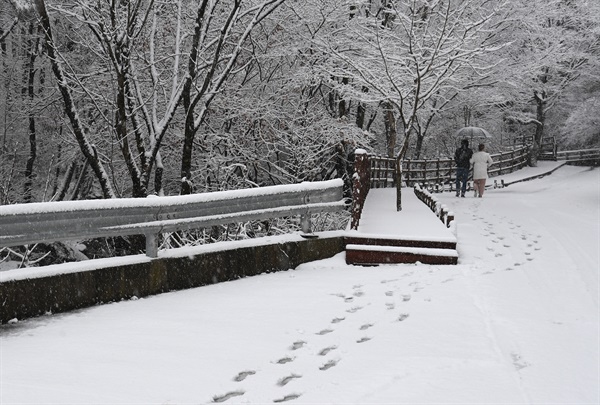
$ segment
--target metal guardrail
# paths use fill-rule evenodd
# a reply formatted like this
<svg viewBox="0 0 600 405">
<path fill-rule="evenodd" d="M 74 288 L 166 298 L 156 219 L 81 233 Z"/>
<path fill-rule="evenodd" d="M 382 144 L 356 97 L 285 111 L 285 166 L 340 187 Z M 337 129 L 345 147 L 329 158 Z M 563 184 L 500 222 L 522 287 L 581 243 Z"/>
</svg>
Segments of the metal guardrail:
<svg viewBox="0 0 600 405">
<path fill-rule="evenodd" d="M 301 215 L 302 231 L 310 232 L 310 214 L 343 210 L 346 206 L 343 196 L 343 180 L 337 179 L 328 181 L 276 186 L 190 195 L 139 199 L 134 198 L 23 204 L 0 206 L 0 247 L 59 241 L 130 235 L 146 235 L 146 254 L 151 257 L 158 257 L 158 234 L 228 223 Z"/>
</svg>

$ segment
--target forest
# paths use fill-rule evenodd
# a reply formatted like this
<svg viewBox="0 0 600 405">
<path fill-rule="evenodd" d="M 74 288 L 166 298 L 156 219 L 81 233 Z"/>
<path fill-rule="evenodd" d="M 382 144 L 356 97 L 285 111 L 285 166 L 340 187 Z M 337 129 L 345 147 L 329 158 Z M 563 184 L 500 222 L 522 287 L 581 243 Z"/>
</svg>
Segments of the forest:
<svg viewBox="0 0 600 405">
<path fill-rule="evenodd" d="M 554 137 L 561 148 L 584 148 L 600 146 L 600 2 L 596 0 L 137 0 L 0 0 L 0 205 L 35 202 L 174 195 L 351 177 L 353 150 L 359 147 L 376 154 L 404 158 L 431 158 L 451 156 L 458 142 L 454 133 L 463 126 L 481 126 L 493 135 L 487 142 L 492 152 L 510 146 L 514 139 L 530 135 L 537 146 L 547 137 Z"/>
</svg>

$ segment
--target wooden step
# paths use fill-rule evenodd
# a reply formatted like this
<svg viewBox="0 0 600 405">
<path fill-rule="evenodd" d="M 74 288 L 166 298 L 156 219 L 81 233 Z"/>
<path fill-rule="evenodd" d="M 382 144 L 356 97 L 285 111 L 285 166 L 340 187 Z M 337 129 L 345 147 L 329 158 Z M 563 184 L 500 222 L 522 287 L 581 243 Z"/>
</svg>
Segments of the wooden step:
<svg viewBox="0 0 600 405">
<path fill-rule="evenodd" d="M 403 247 L 423 248 L 442 249 L 456 249 L 457 242 L 455 237 L 447 238 L 433 239 L 429 238 L 425 239 L 411 238 L 398 238 L 394 236 L 386 237 L 382 235 L 363 235 L 359 236 L 345 236 L 345 245 L 375 245 L 380 246 Z"/>
<path fill-rule="evenodd" d="M 346 263 L 350 264 L 370 266 L 385 264 L 414 263 L 418 262 L 426 264 L 449 265 L 455 265 L 458 261 L 458 254 L 455 249 L 447 248 L 414 247 L 398 246 L 372 245 L 358 244 L 348 244 L 346 247 Z"/>
</svg>

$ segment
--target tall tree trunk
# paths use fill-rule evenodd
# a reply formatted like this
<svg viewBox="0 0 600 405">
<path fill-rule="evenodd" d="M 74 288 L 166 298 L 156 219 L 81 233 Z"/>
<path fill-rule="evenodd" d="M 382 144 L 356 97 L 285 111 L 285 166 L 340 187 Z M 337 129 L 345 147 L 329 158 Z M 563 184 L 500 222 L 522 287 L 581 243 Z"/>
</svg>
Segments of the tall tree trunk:
<svg viewBox="0 0 600 405">
<path fill-rule="evenodd" d="M 356 116 L 356 120 L 355 122 L 358 128 L 363 129 L 364 129 L 365 121 L 366 107 L 363 103 L 359 102 L 358 101 Z"/>
<path fill-rule="evenodd" d="M 35 62 L 37 55 L 37 50 L 38 40 L 34 40 L 35 26 L 33 22 L 30 22 L 28 32 L 27 51 L 29 56 L 25 71 L 27 75 L 27 84 L 26 91 L 29 102 L 28 115 L 28 123 L 29 141 L 30 149 L 25 171 L 24 196 L 23 196 L 25 204 L 31 202 L 33 198 L 33 187 L 34 173 L 33 169 L 37 155 L 36 122 L 33 107 L 33 102 L 35 94 L 34 88 L 35 70 Z"/>
<path fill-rule="evenodd" d="M 397 139 L 397 135 L 396 120 L 394 112 L 393 107 L 388 101 L 383 104 L 384 112 L 385 135 L 386 139 L 386 153 L 388 157 L 393 158 L 395 154 L 396 143 Z"/>
<path fill-rule="evenodd" d="M 58 86 L 64 101 L 66 113 L 69 118 L 72 128 L 78 143 L 83 154 L 89 163 L 95 175 L 98 180 L 105 198 L 114 198 L 116 197 L 109 179 L 108 175 L 99 159 L 94 152 L 93 146 L 86 135 L 79 117 L 78 111 L 73 99 L 71 92 L 61 66 L 58 60 L 56 49 L 52 33 L 50 20 L 46 9 L 45 0 L 35 0 L 35 4 L 36 10 L 40 16 L 40 23 L 44 32 L 45 42 L 47 51 Z"/>
<path fill-rule="evenodd" d="M 194 109 L 195 105 L 192 101 L 192 86 L 196 76 L 198 49 L 203 28 L 204 19 L 208 2 L 204 0 L 198 8 L 195 25 L 194 36 L 192 42 L 188 65 L 188 76 L 185 82 L 182 98 L 185 114 L 184 138 L 182 154 L 181 171 L 181 194 L 191 194 L 193 191 L 191 171 L 192 165 L 192 161 L 193 143 L 196 132 L 194 116 Z"/>
<path fill-rule="evenodd" d="M 415 159 L 419 159 L 421 155 L 423 145 L 424 141 L 424 134 L 420 131 L 415 135 L 417 136 L 416 140 Z"/>
<path fill-rule="evenodd" d="M 126 45 L 118 44 L 116 52 L 117 85 L 117 110 L 115 114 L 115 129 L 116 135 L 121 151 L 132 181 L 132 193 L 133 197 L 146 197 L 146 188 L 142 185 L 140 172 L 131 153 L 128 137 L 127 120 L 127 97 L 128 93 L 127 72 L 127 65 L 128 52 Z"/>
<path fill-rule="evenodd" d="M 534 140 L 538 148 L 540 147 L 544 135 L 545 117 L 546 99 L 544 91 L 542 94 L 535 93 L 536 111 L 536 119 L 538 123 L 536 123 L 536 127 L 535 138 Z"/>
<path fill-rule="evenodd" d="M 528 164 L 533 167 L 537 167 L 538 163 L 538 159 L 541 151 L 541 143 L 544 135 L 545 117 L 546 100 L 546 96 L 545 92 L 539 93 L 534 91 L 534 98 L 536 105 L 536 115 L 535 130 L 534 141 L 532 146 L 529 152 L 529 160 Z"/>
</svg>

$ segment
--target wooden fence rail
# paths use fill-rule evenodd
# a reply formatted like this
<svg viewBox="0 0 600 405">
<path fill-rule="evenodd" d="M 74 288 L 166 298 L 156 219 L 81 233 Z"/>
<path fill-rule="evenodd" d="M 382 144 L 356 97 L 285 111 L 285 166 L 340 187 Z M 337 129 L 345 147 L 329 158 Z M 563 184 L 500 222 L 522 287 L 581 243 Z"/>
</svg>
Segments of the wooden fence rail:
<svg viewBox="0 0 600 405">
<path fill-rule="evenodd" d="M 343 180 L 338 179 L 328 181 L 266 187 L 261 188 L 179 196 L 138 199 L 132 198 L 122 199 L 21 204 L 0 206 L 0 247 L 59 241 L 130 235 L 146 235 L 146 255 L 156 258 L 158 250 L 158 238 L 160 234 L 195 228 L 202 228 L 214 225 L 300 215 L 303 232 L 310 232 L 310 214 L 342 210 L 347 206 L 343 198 Z"/>
<path fill-rule="evenodd" d="M 557 152 L 557 160 L 564 160 L 572 162 L 589 161 L 600 160 L 600 151 L 599 147 L 594 149 L 590 149 L 567 151 Z"/>
<path fill-rule="evenodd" d="M 402 161 L 402 181 L 404 186 L 413 187 L 417 184 L 438 185 L 454 185 L 456 178 L 456 167 L 453 159 L 439 159 L 407 160 Z M 523 167 L 527 164 L 529 149 L 526 145 L 512 150 L 491 155 L 494 163 L 487 172 L 492 176 L 510 173 Z M 395 186 L 395 159 L 373 155 L 369 155 L 370 169 L 370 183 L 372 188 L 391 187 Z"/>
</svg>

